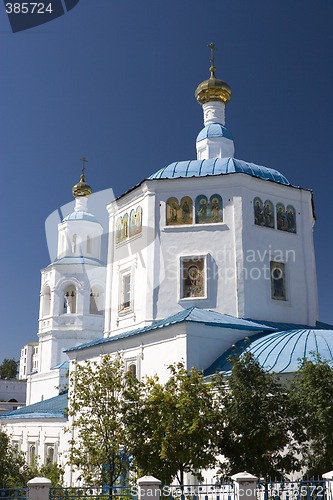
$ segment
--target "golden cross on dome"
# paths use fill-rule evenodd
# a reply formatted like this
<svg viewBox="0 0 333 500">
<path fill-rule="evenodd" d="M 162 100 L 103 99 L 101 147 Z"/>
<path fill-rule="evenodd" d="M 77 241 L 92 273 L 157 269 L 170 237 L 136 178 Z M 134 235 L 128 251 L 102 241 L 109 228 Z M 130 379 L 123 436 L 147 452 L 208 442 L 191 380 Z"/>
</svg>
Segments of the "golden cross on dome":
<svg viewBox="0 0 333 500">
<path fill-rule="evenodd" d="M 82 161 L 82 169 L 81 178 L 82 176 L 84 180 L 85 172 L 85 163 L 89 162 L 88 161 L 84 156 L 79 159 Z"/>
<path fill-rule="evenodd" d="M 217 49 L 217 48 L 214 43 L 211 42 L 208 46 L 211 50 L 211 54 L 210 65 L 211 76 L 215 76 L 215 52 Z"/>
</svg>

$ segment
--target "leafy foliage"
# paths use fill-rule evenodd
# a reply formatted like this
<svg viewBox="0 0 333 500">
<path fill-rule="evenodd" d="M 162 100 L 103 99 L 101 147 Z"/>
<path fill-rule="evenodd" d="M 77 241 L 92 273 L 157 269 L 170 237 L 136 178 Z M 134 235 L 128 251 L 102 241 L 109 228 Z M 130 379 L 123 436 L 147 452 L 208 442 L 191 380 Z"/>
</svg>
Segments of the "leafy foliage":
<svg viewBox="0 0 333 500">
<path fill-rule="evenodd" d="M 51 487 L 61 487 L 63 484 L 63 478 L 64 472 L 63 468 L 59 465 L 48 460 L 47 463 L 42 465 L 38 465 L 37 457 L 35 457 L 31 464 L 27 464 L 23 467 L 24 481 L 24 485 L 21 486 L 26 486 L 27 482 L 31 479 L 38 477 L 43 477 L 51 480 Z"/>
<path fill-rule="evenodd" d="M 131 377 L 126 377 L 123 368 L 123 364 L 120 357 L 113 359 L 107 355 L 101 359 L 100 363 L 87 361 L 82 364 L 77 364 L 70 377 L 70 391 L 73 395 L 70 401 L 68 413 L 71 418 L 71 427 L 70 431 L 74 432 L 73 437 L 70 441 L 70 449 L 68 459 L 81 473 L 82 479 L 89 485 L 97 485 L 104 484 L 113 485 L 128 472 L 128 453 L 122 407 L 126 388 L 131 382 Z"/>
<path fill-rule="evenodd" d="M 183 485 L 184 472 L 190 472 L 200 478 L 199 469 L 211 467 L 216 463 L 217 422 L 220 416 L 221 408 L 216 407 L 213 384 L 205 382 L 202 373 L 193 368 L 188 372 L 182 362 L 169 366 L 170 377 L 165 384 L 161 384 L 157 376 L 148 378 L 133 395 L 128 395 L 125 418 L 130 446 L 136 468 L 142 473 L 154 475 L 165 483 L 170 483 L 174 477 Z"/>
<path fill-rule="evenodd" d="M 16 378 L 16 377 L 18 373 L 18 362 L 13 359 L 6 359 L 8 358 L 4 359 L 0 366 L 0 378 L 3 379 L 7 379 Z"/>
<path fill-rule="evenodd" d="M 225 421 L 221 428 L 220 441 L 220 450 L 227 459 L 221 466 L 221 472 L 223 476 L 228 476 L 243 470 L 247 470 L 259 477 L 284 477 L 286 473 L 298 469 L 295 448 L 290 430 L 292 422 L 289 400 L 285 388 L 281 386 L 276 376 L 264 370 L 251 353 L 245 353 L 241 357 L 231 359 L 232 367 L 231 375 L 228 379 L 228 391 L 224 393 Z"/>
<path fill-rule="evenodd" d="M 5 487 L 10 487 L 19 486 L 24 482 L 25 478 L 23 468 L 25 461 L 24 455 L 18 451 L 16 447 L 10 444 L 10 439 L 8 435 L 4 432 L 0 430 L 0 486 Z M 24 486 L 27 484 L 23 484 Z"/>
<path fill-rule="evenodd" d="M 301 464 L 306 473 L 309 477 L 320 475 L 332 469 L 333 457 L 333 368 L 328 362 L 321 359 L 320 356 L 315 356 L 313 360 L 303 359 L 300 366 L 291 384 L 291 398 L 293 406 L 293 411 L 295 415 L 294 430 L 295 435 L 301 446 Z"/>
</svg>

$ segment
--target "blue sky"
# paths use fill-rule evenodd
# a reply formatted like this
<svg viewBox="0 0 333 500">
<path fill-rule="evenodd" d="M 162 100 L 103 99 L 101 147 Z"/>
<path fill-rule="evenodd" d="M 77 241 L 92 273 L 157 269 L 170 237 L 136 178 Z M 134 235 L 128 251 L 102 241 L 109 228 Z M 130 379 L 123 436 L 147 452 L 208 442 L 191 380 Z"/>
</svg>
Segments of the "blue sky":
<svg viewBox="0 0 333 500">
<path fill-rule="evenodd" d="M 117 196 L 170 162 L 195 158 L 195 137 L 202 127 L 202 112 L 193 95 L 197 84 L 208 77 L 209 57 L 208 43 L 214 41 L 219 48 L 216 55 L 217 76 L 228 82 L 234 92 L 227 109 L 227 125 L 235 139 L 236 157 L 279 170 L 295 185 L 313 189 L 317 219 L 314 231 L 317 260 L 320 320 L 333 322 L 333 272 L 330 260 L 333 243 L 332 227 L 333 145 L 333 57 L 333 3 L 329 0 L 207 0 L 80 0 L 79 4 L 65 15 L 39 27 L 16 33 L 11 32 L 4 5 L 0 3 L 0 97 L 1 253 L 1 343 L 0 360 L 6 357 L 19 357 L 20 348 L 28 341 L 37 340 L 40 277 L 39 270 L 49 264 L 44 225 L 49 214 L 71 200 L 71 186 L 78 181 L 81 166 L 79 158 L 84 154 L 88 159 L 87 180 L 95 191 L 111 188 Z"/>
</svg>

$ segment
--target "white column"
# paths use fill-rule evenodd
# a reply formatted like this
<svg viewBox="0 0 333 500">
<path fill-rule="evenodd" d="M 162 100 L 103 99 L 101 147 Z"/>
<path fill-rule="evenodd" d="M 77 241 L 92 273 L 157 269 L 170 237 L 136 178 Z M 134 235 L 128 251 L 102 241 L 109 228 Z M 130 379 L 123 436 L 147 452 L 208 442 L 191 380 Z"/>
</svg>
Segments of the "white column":
<svg viewBox="0 0 333 500">
<path fill-rule="evenodd" d="M 231 476 L 231 478 L 234 482 L 235 486 L 235 500 L 257 500 L 256 489 L 257 491 L 257 482 L 258 478 L 255 476 L 245 471 Z"/>
<path fill-rule="evenodd" d="M 32 479 L 27 483 L 28 491 L 28 500 L 49 500 L 49 492 L 51 485 L 51 480 L 41 477 L 37 477 Z"/>
<path fill-rule="evenodd" d="M 145 476 L 137 479 L 138 491 L 138 500 L 159 500 L 161 495 L 161 481 L 152 476 Z"/>
</svg>

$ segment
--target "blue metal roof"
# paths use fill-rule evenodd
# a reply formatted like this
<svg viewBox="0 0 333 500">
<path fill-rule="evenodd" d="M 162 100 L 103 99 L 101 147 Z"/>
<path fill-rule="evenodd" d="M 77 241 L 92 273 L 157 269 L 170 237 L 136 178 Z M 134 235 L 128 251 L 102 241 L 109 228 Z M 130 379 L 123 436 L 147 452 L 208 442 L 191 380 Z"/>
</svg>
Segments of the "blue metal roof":
<svg viewBox="0 0 333 500">
<path fill-rule="evenodd" d="M 17 409 L 5 414 L 0 414 L 0 419 L 4 419 L 41 418 L 66 418 L 67 400 L 67 392 L 49 399 L 36 403 Z"/>
<path fill-rule="evenodd" d="M 218 312 L 194 307 L 179 312 L 162 320 L 157 321 L 150 325 L 133 330 L 126 331 L 110 337 L 104 337 L 69 349 L 64 352 L 67 352 L 81 350 L 132 336 L 141 334 L 183 322 L 190 322 L 223 328 L 227 328 L 248 331 L 272 331 L 273 328 L 247 320 L 234 317 L 226 314 L 222 314 Z"/>
<path fill-rule="evenodd" d="M 172 163 L 166 167 L 161 169 L 157 172 L 149 177 L 148 179 L 165 179 L 178 178 L 203 177 L 213 175 L 222 175 L 232 173 L 243 173 L 255 177 L 276 182 L 287 185 L 290 185 L 289 181 L 279 172 L 273 169 L 236 159 L 231 157 L 222 158 L 199 160 L 192 160 L 176 162 Z"/>
<path fill-rule="evenodd" d="M 81 211 L 75 211 L 70 214 L 66 216 L 63 220 L 64 223 L 64 221 L 77 220 L 83 220 L 100 224 L 99 223 L 94 215 L 90 213 Z"/>
<path fill-rule="evenodd" d="M 209 368 L 205 370 L 205 375 L 208 376 L 218 372 L 230 372 L 231 366 L 229 360 L 230 356 L 237 354 L 238 355 L 244 352 L 251 352 L 259 362 L 266 370 L 278 373 L 292 373 L 298 370 L 300 361 L 305 357 L 311 360 L 314 354 L 319 354 L 323 360 L 333 362 L 333 330 L 325 329 L 295 329 L 293 330 L 282 331 L 265 334 L 261 333 L 241 340 L 220 356 Z"/>
<path fill-rule="evenodd" d="M 230 132 L 226 127 L 221 124 L 217 123 L 213 123 L 206 125 L 199 133 L 196 140 L 196 142 L 198 142 L 206 138 L 219 137 L 224 137 L 228 139 L 233 140 L 232 134 Z"/>
</svg>

